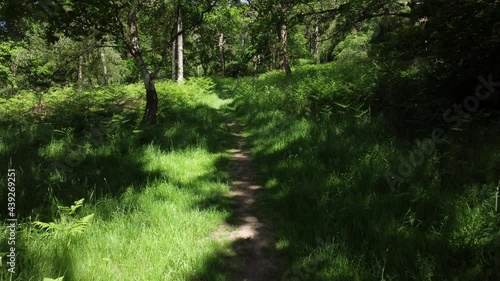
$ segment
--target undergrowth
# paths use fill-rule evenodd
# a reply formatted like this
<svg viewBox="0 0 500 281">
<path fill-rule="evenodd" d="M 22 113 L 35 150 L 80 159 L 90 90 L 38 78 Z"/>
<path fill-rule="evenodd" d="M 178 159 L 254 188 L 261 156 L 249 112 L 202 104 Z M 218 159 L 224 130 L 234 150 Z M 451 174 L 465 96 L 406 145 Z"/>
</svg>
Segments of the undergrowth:
<svg viewBox="0 0 500 281">
<path fill-rule="evenodd" d="M 229 215 L 227 194 L 229 177 L 220 164 L 227 158 L 228 133 L 224 126 L 225 116 L 218 110 L 226 103 L 214 93 L 215 84 L 209 79 L 188 80 L 182 85 L 166 81 L 157 83 L 160 105 L 157 125 L 139 126 L 144 104 L 142 85 L 115 86 L 79 93 L 70 88 L 55 88 L 43 93 L 24 92 L 14 96 L 0 99 L 0 140 L 0 158 L 4 164 L 12 158 L 12 166 L 16 171 L 16 210 L 18 221 L 16 236 L 16 275 L 8 274 L 4 258 L 0 276 L 5 280 L 38 280 L 63 277 L 65 281 L 84 280 L 224 280 L 224 272 L 218 269 L 219 261 L 207 263 L 208 258 L 229 247 L 227 242 L 207 238 Z M 7 239 L 9 232 L 3 228 L 0 244 L 2 255 L 8 251 Z M 1 190 L 0 201 L 6 207 L 6 191 Z M 5 222 L 7 208 L 1 208 L 1 219 Z M 86 203 L 83 207 L 81 198 L 85 198 Z M 7 182 L 4 174 L 0 179 Z"/>
<path fill-rule="evenodd" d="M 259 199 L 277 237 L 276 247 L 286 262 L 282 269 L 282 280 L 494 280 L 500 279 L 500 244 L 499 217 L 495 209 L 500 159 L 498 126 L 479 117 L 464 120 L 461 128 L 448 129 L 434 121 L 425 123 L 417 117 L 440 115 L 428 110 L 447 106 L 409 108 L 403 104 L 404 115 L 380 105 L 385 82 L 379 67 L 363 56 L 351 59 L 347 58 L 319 66 L 307 65 L 296 68 L 291 78 L 280 72 L 270 72 L 255 78 L 221 79 L 193 79 L 181 85 L 170 82 L 158 82 L 160 107 L 157 125 L 144 127 L 139 125 L 144 102 L 141 85 L 116 86 L 80 93 L 70 89 L 53 89 L 46 93 L 27 92 L 0 100 L 0 158 L 7 163 L 11 159 L 16 172 L 16 202 L 20 223 L 17 230 L 18 280 L 37 280 L 64 276 L 64 280 L 225 280 L 224 262 L 232 247 L 227 242 L 210 239 L 210 234 L 232 214 L 227 195 L 229 177 L 224 169 L 231 137 L 225 123 L 230 118 L 222 108 L 233 98 L 232 110 L 245 128 L 263 186 Z M 85 230 L 65 244 L 33 225 L 34 221 L 62 223 L 59 205 L 68 206 L 83 197 L 88 201 L 76 218 L 67 219 L 70 225 L 94 213 L 92 224 L 86 224 Z M 434 128 L 443 128 L 445 141 L 433 144 Z M 412 121 L 419 123 L 418 134 L 400 134 L 413 129 Z M 5 227 L 0 251 L 7 252 Z M 0 199 L 6 207 L 6 192 L 1 190 Z"/>
<path fill-rule="evenodd" d="M 285 253 L 289 265 L 284 269 L 284 280 L 495 280 L 500 278 L 500 245 L 499 216 L 495 212 L 495 193 L 498 182 L 500 158 L 498 127 L 493 124 L 488 125 L 468 124 L 460 130 L 445 131 L 447 140 L 433 149 L 424 150 L 423 145 L 430 145 L 434 127 L 426 127 L 419 138 L 403 138 L 392 124 L 401 123 L 411 127 L 411 122 L 390 122 L 394 114 L 372 109 L 378 106 L 378 96 L 374 94 L 375 88 L 383 89 L 377 67 L 362 59 L 343 60 L 319 66 L 306 66 L 294 69 L 294 77 L 286 77 L 282 72 L 271 72 L 256 78 L 242 78 L 234 82 L 235 110 L 245 125 L 265 189 L 260 199 L 270 207 L 265 215 L 272 216 L 277 223 L 273 229 L 279 238 L 277 247 Z M 401 180 L 394 183 L 391 175 L 398 174 L 408 162 L 412 169 Z M 415 159 L 415 151 L 426 151 L 421 161 Z M 435 115 L 435 112 L 423 112 L 418 116 Z"/>
</svg>

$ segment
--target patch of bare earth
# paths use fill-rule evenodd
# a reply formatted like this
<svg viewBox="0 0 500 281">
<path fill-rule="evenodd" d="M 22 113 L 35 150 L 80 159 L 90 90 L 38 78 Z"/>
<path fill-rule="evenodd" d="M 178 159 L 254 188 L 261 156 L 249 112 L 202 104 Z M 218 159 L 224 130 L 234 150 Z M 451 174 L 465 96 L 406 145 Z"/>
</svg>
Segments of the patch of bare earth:
<svg viewBox="0 0 500 281">
<path fill-rule="evenodd" d="M 257 193 L 261 187 L 255 183 L 256 177 L 256 171 L 252 164 L 252 157 L 244 150 L 245 144 L 245 140 L 240 131 L 238 125 L 234 123 L 229 123 L 228 126 L 232 131 L 237 140 L 236 147 L 230 151 L 231 155 L 229 160 L 228 171 L 233 179 L 230 188 L 230 195 L 234 206 L 233 215 L 228 223 L 220 227 L 212 236 L 221 239 L 228 239 L 232 242 L 234 253 L 228 260 L 228 264 L 235 269 L 229 276 L 228 281 L 260 281 L 277 280 L 278 260 L 277 255 L 274 250 L 275 239 L 269 230 L 266 222 L 258 218 L 257 211 L 258 205 L 256 201 Z"/>
</svg>

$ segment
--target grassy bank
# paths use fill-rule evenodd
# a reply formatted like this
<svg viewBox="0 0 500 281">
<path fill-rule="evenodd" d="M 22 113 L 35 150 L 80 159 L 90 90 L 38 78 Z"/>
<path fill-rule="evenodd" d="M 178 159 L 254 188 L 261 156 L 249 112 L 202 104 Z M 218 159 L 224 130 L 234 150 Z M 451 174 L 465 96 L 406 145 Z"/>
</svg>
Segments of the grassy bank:
<svg viewBox="0 0 500 281">
<path fill-rule="evenodd" d="M 70 89 L 55 89 L 43 95 L 29 92 L 1 100 L 0 115 L 1 160 L 16 169 L 16 209 L 20 222 L 16 234 L 17 280 L 39 280 L 43 277 L 65 276 L 65 280 L 227 280 L 229 256 L 234 255 L 235 244 L 211 238 L 211 234 L 233 215 L 228 197 L 227 150 L 233 143 L 225 121 L 234 117 L 244 124 L 250 147 L 264 187 L 259 197 L 260 219 L 269 223 L 277 237 L 276 248 L 283 258 L 282 280 L 497 280 L 500 276 L 500 246 L 499 217 L 495 210 L 495 193 L 500 173 L 499 126 L 478 114 L 466 119 L 460 128 L 451 128 L 438 119 L 424 122 L 413 118 L 443 115 L 423 106 L 402 112 L 381 102 L 384 87 L 379 68 L 365 58 L 343 60 L 319 66 L 304 66 L 294 69 L 294 76 L 286 78 L 282 72 L 271 72 L 256 78 L 222 79 L 194 79 L 182 85 L 159 81 L 160 107 L 157 126 L 139 127 L 143 102 L 141 85 L 104 88 L 78 94 Z M 0 250 L 4 258 L 8 252 L 8 229 L 4 228 Z M 70 206 L 83 197 L 84 205 L 72 213 L 57 206 Z M 436 128 L 442 129 L 445 141 L 437 143 L 431 139 Z M 34 225 L 35 221 L 55 222 L 49 232 Z M 2 206 L 7 206 L 7 190 L 0 191 Z M 3 208 L 0 213 L 4 222 L 8 208 Z M 6 265 L 0 275 L 7 281 Z M 5 173 L 0 180 L 7 182 Z"/>
<path fill-rule="evenodd" d="M 381 89 L 377 67 L 366 61 L 341 60 L 335 63 L 319 66 L 306 66 L 295 69 L 294 76 L 288 79 L 282 72 L 271 72 L 256 78 L 239 79 L 234 85 L 236 90 L 234 106 L 239 117 L 246 126 L 265 188 L 261 198 L 270 207 L 266 214 L 275 218 L 275 230 L 279 238 L 277 247 L 282 250 L 289 264 L 284 270 L 284 280 L 495 280 L 500 278 L 500 248 L 499 217 L 495 212 L 495 192 L 498 181 L 500 158 L 498 126 L 471 117 L 459 130 L 439 126 L 439 120 L 424 128 L 419 127 L 419 137 L 405 137 L 400 134 L 401 129 L 393 124 L 404 124 L 404 130 L 412 131 L 412 124 L 395 108 L 381 109 L 379 98 L 374 92 Z M 432 133 L 435 126 L 444 129 L 446 140 L 432 148 Z M 439 112 L 417 112 L 421 107 L 415 109 L 414 116 L 440 116 Z M 417 160 L 418 151 L 424 151 L 423 160 Z M 405 161 L 411 163 L 411 170 L 401 166 Z M 402 180 L 394 180 L 394 176 L 400 176 Z"/>
<path fill-rule="evenodd" d="M 63 275 L 66 280 L 223 280 L 225 273 L 216 269 L 217 261 L 207 262 L 208 258 L 229 247 L 226 242 L 210 239 L 210 235 L 231 213 L 225 206 L 229 177 L 221 166 L 227 157 L 228 133 L 224 127 L 225 115 L 217 111 L 225 102 L 215 95 L 210 79 L 198 79 L 179 85 L 169 82 L 161 82 L 157 85 L 160 96 L 160 112 L 158 125 L 145 128 L 139 128 L 143 96 L 140 84 L 78 93 L 70 89 L 55 89 L 45 94 L 25 93 L 1 101 L 0 120 L 2 124 L 0 156 L 3 164 L 12 161 L 12 168 L 16 169 L 16 211 L 19 221 L 16 238 L 17 259 L 15 280 L 40 280 L 44 277 L 56 278 Z M 4 256 L 0 279 L 9 280 L 5 256 L 9 249 L 7 244 L 8 230 L 4 229 L 0 246 Z M 69 206 L 81 198 L 85 199 L 84 205 L 72 214 L 58 210 L 58 206 Z M 46 231 L 32 224 L 36 221 L 55 222 L 56 226 Z M 3 188 L 1 195 L 2 207 L 7 205 L 7 193 Z M 81 223 L 83 217 L 94 214 L 90 224 Z M 3 222 L 7 214 L 6 207 L 1 210 Z M 6 175 L 2 175 L 1 182 L 7 182 Z"/>
</svg>

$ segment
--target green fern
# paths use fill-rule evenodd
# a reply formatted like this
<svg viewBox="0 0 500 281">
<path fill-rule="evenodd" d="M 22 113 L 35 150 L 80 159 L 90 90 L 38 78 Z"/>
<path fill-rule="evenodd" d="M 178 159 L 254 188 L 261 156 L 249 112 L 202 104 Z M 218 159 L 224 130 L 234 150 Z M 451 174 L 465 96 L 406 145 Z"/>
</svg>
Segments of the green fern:
<svg viewBox="0 0 500 281">
<path fill-rule="evenodd" d="M 83 198 L 79 200 L 74 202 L 76 204 L 69 207 L 63 206 L 58 206 L 58 210 L 61 212 L 64 212 L 70 215 L 73 215 L 76 211 L 79 208 L 83 206 L 84 198 Z"/>
<path fill-rule="evenodd" d="M 75 204 L 69 207 L 63 206 L 58 206 L 59 214 L 60 217 L 57 221 L 45 223 L 47 222 L 36 221 L 32 224 L 52 234 L 57 237 L 64 236 L 62 237 L 72 236 L 83 233 L 90 225 L 95 214 L 88 215 L 80 219 L 77 219 L 73 217 L 75 214 L 77 209 L 83 206 L 84 198 L 74 202 Z"/>
<path fill-rule="evenodd" d="M 70 235 L 74 235 L 83 233 L 90 225 L 92 221 L 94 214 L 92 214 L 82 218 L 78 220 L 74 220 L 68 223 L 54 222 L 44 223 L 46 222 L 35 221 L 33 224 L 38 227 L 49 232 L 51 231 L 60 232 Z"/>
</svg>

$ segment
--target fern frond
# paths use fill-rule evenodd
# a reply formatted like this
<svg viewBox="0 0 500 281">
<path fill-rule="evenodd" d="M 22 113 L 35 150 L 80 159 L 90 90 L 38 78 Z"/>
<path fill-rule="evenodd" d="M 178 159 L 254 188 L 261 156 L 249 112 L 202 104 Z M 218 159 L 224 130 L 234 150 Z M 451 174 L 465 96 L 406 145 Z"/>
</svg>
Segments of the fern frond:
<svg viewBox="0 0 500 281">
<path fill-rule="evenodd" d="M 95 214 L 88 215 L 82 218 L 77 220 L 76 218 L 68 216 L 75 214 L 77 209 L 83 206 L 84 199 L 79 200 L 74 202 L 74 204 L 70 207 L 62 206 L 58 206 L 60 213 L 60 220 L 53 222 L 48 223 L 37 221 L 33 222 L 33 225 L 38 227 L 48 232 L 53 232 L 54 237 L 64 237 L 70 235 L 74 235 L 83 233 L 90 225 Z"/>
<path fill-rule="evenodd" d="M 43 230 L 50 231 L 58 231 L 62 230 L 62 227 L 56 223 L 52 222 L 47 223 L 38 221 L 36 221 L 32 223 L 34 224 L 34 225 L 39 227 Z"/>
<path fill-rule="evenodd" d="M 80 234 L 84 232 L 90 225 L 94 216 L 94 214 L 93 214 L 86 216 L 74 223 L 70 225 L 67 229 L 68 234 L 73 235 Z"/>
<path fill-rule="evenodd" d="M 81 207 L 82 207 L 84 202 L 84 198 L 81 199 L 77 201 L 74 201 L 74 205 L 69 206 L 71 207 L 62 206 L 58 206 L 58 210 L 61 212 L 66 213 L 70 215 L 71 215 L 75 214 L 76 210 Z"/>
</svg>

